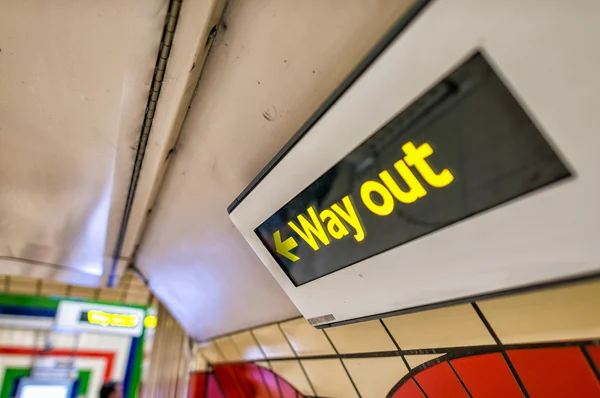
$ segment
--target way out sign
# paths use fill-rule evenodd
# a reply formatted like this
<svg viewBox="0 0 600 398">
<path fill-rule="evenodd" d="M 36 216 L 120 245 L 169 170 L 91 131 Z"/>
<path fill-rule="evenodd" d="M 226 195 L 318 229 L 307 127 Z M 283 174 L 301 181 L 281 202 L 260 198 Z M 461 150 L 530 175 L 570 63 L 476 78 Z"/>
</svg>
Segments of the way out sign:
<svg viewBox="0 0 600 398">
<path fill-rule="evenodd" d="M 569 172 L 540 133 L 481 55 L 477 54 L 375 133 L 255 229 L 256 234 L 296 287 L 428 234 L 568 176 Z M 408 268 L 419 264 L 402 264 Z"/>
</svg>

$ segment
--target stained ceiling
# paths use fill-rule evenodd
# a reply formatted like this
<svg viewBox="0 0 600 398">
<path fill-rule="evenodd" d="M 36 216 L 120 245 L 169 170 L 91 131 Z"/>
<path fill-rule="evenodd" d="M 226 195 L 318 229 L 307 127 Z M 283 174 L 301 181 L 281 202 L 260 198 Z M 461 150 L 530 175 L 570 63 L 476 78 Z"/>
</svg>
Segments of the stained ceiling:
<svg viewBox="0 0 600 398">
<path fill-rule="evenodd" d="M 228 219 L 226 208 L 299 128 L 396 20 L 410 8 L 411 1 L 385 0 L 315 1 L 273 0 L 242 1 L 198 0 L 140 0 L 72 1 L 0 0 L 0 270 L 13 277 L 27 276 L 101 288 L 117 283 L 129 263 L 136 266 L 148 281 L 150 288 L 196 340 L 299 315 L 297 310 Z"/>
</svg>

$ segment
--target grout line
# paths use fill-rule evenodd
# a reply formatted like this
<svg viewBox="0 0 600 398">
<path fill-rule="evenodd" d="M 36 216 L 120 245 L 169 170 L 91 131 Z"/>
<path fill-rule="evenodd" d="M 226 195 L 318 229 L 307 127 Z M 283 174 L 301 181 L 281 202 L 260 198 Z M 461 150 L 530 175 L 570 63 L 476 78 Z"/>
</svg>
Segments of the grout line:
<svg viewBox="0 0 600 398">
<path fill-rule="evenodd" d="M 410 373 L 412 370 L 408 362 L 405 357 L 405 355 L 401 354 L 401 350 L 402 351 L 400 346 L 395 339 L 382 319 L 379 319 L 380 322 L 382 326 L 397 349 L 397 350 L 400 354 L 401 355 L 399 355 L 405 366 Z M 429 398 L 427 394 L 420 384 L 413 375 L 411 378 L 425 397 L 425 398 Z"/>
<path fill-rule="evenodd" d="M 504 350 L 536 349 L 566 347 L 578 347 L 582 345 L 600 345 L 600 340 L 587 340 L 583 341 L 575 341 L 540 343 L 531 343 L 504 345 L 502 346 L 496 345 L 461 347 L 449 347 L 435 348 L 417 349 L 356 353 L 306 356 L 269 358 L 269 362 L 285 361 L 297 359 L 306 360 L 343 359 L 377 358 L 382 357 L 397 357 L 403 355 L 416 355 L 441 354 L 458 358 L 468 356 L 495 353 L 500 353 Z M 253 359 L 251 360 L 235 361 L 227 362 L 235 364 L 260 361 L 265 359 Z"/>
<path fill-rule="evenodd" d="M 213 343 L 220 355 L 223 361 L 223 363 L 228 363 L 228 361 L 224 354 L 224 353 L 219 345 L 215 340 Z"/>
<path fill-rule="evenodd" d="M 479 307 L 475 302 L 472 302 L 471 304 L 473 308 L 476 312 L 480 319 L 483 323 L 486 328 L 497 345 L 503 347 L 503 345 L 499 337 L 493 329 L 491 325 L 484 315 L 480 308 Z"/>
<path fill-rule="evenodd" d="M 342 359 L 337 349 L 324 329 L 322 329 L 323 333 L 333 348 L 336 354 L 339 358 L 339 360 L 349 379 L 357 394 L 359 398 L 363 398 L 355 383 L 351 376 Z"/>
<path fill-rule="evenodd" d="M 225 397 L 225 393 L 224 393 L 217 376 L 214 370 L 213 365 L 208 358 L 204 353 L 200 347 L 198 350 L 199 353 L 206 363 L 206 370 L 204 371 L 206 380 L 205 382 L 206 384 L 205 396 L 208 396 L 209 379 L 212 374 L 214 378 L 216 386 L 223 397 Z"/>
<path fill-rule="evenodd" d="M 249 332 L 252 338 L 257 346 L 259 350 L 263 356 L 264 360 L 266 360 L 268 363 L 268 359 L 267 356 L 265 352 L 255 335 L 251 328 L 250 330 L 249 328 Z"/>
<path fill-rule="evenodd" d="M 266 386 L 268 385 L 264 375 L 263 372 L 263 370 L 261 366 L 254 364 L 256 367 L 259 373 L 266 390 L 270 397 L 272 398 L 271 391 Z"/>
<path fill-rule="evenodd" d="M 284 398 L 283 393 L 283 391 L 281 387 L 279 377 L 274 371 L 272 366 L 270 362 L 268 362 L 269 364 L 270 370 L 272 374 L 275 379 L 277 386 L 280 398 Z"/>
<path fill-rule="evenodd" d="M 219 391 L 223 397 L 226 397 L 225 391 L 222 387 L 220 381 L 215 372 L 212 368 L 210 374 L 212 374 L 214 378 L 215 382 L 216 385 L 219 390 Z"/>
<path fill-rule="evenodd" d="M 120 300 L 121 302 L 125 302 L 125 300 L 129 292 L 131 285 L 131 280 L 133 276 L 134 275 L 129 275 L 129 277 L 127 281 L 127 285 L 123 284 L 122 289 L 123 287 L 123 289 L 120 296 Z"/>
<path fill-rule="evenodd" d="M 283 398 L 281 388 L 278 381 L 277 376 L 273 371 L 272 368 L 271 362 L 267 356 L 266 353 L 258 340 L 255 335 L 253 331 L 253 329 L 248 329 L 248 331 L 261 353 L 264 359 L 267 363 L 269 367 L 269 369 L 273 374 L 275 377 L 277 384 L 278 389 L 280 396 L 280 398 Z M 260 372 L 264 382 L 265 382 L 265 386 L 267 386 L 266 380 L 263 375 L 262 370 L 259 369 Z M 273 398 L 271 392 L 268 388 L 267 391 L 270 397 Z"/>
<path fill-rule="evenodd" d="M 314 396 L 317 396 L 316 391 L 302 363 L 299 359 L 299 355 L 298 354 L 289 340 L 287 336 L 283 330 L 280 323 L 277 323 L 277 325 L 288 345 L 297 359 L 297 361 L 301 369 L 304 374 L 309 385 Z"/>
<path fill-rule="evenodd" d="M 471 304 L 473 308 L 498 346 L 501 348 L 501 352 L 503 357 L 515 379 L 523 394 L 525 398 L 530 398 L 529 394 L 526 389 L 523 382 L 518 374 L 507 353 L 505 347 L 487 319 L 486 318 L 476 302 L 472 302 Z"/>
<path fill-rule="evenodd" d="M 249 363 L 253 361 L 251 360 L 249 360 L 243 357 L 243 352 L 232 337 L 233 336 L 227 336 L 227 337 L 233 345 L 240 358 L 242 358 L 242 362 L 240 363 Z M 262 371 L 261 373 L 261 378 L 262 376 Z"/>
<path fill-rule="evenodd" d="M 238 356 L 244 360 L 242 353 L 242 352 L 237 345 L 234 340 L 230 337 L 228 337 L 229 340 L 233 346 Z"/>
<path fill-rule="evenodd" d="M 241 329 L 235 331 L 214 336 L 206 340 L 200 340 L 195 342 L 200 343 L 205 343 L 220 338 L 237 334 L 240 334 L 245 332 L 249 332 L 256 329 L 261 329 L 259 328 L 270 326 L 278 322 L 270 322 L 268 323 L 261 324 L 252 327 Z M 284 323 L 300 319 L 306 319 L 301 316 L 295 316 L 295 317 L 279 321 L 278 323 Z"/>
<path fill-rule="evenodd" d="M 272 374 L 275 379 L 276 382 L 279 395 L 280 398 L 284 398 L 278 375 L 275 373 L 270 362 L 268 362 L 270 368 L 269 370 Z"/>
<path fill-rule="evenodd" d="M 447 362 L 451 369 L 470 398 L 473 398 L 473 396 L 458 373 L 455 369 L 451 362 L 452 361 L 447 361 Z"/>
<path fill-rule="evenodd" d="M 208 358 L 204 353 L 200 347 L 198 351 L 206 363 L 206 370 L 204 371 L 206 379 L 206 390 L 205 392 L 207 395 L 208 391 L 208 380 L 211 375 L 214 376 L 215 382 L 218 389 L 222 396 L 225 397 L 225 394 L 220 384 L 219 380 L 214 371 L 213 365 Z M 217 347 L 217 349 L 219 349 L 220 350 L 221 349 Z"/>
<path fill-rule="evenodd" d="M 592 358 L 589 352 L 586 348 L 585 346 L 581 345 L 580 348 L 584 356 L 595 375 L 599 383 L 600 381 L 600 372 L 598 368 Z"/>
<path fill-rule="evenodd" d="M 209 395 L 208 396 L 209 390 L 208 392 L 209 384 L 209 379 L 210 375 L 207 370 L 204 373 L 204 382 L 203 395 L 204 397 L 208 397 Z"/>
<path fill-rule="evenodd" d="M 207 366 L 207 370 L 212 367 L 212 364 L 202 350 L 201 346 L 200 348 L 199 346 L 197 351 L 204 360 Z"/>
<path fill-rule="evenodd" d="M 149 290 L 148 300 L 147 303 L 147 307 L 152 307 L 153 299 L 154 301 L 154 296 L 152 292 L 152 291 Z"/>
<path fill-rule="evenodd" d="M 401 349 L 400 346 L 395 339 L 392 334 L 383 320 L 384 319 L 379 319 L 380 323 L 395 346 L 398 352 L 399 351 L 400 353 Z"/>
</svg>

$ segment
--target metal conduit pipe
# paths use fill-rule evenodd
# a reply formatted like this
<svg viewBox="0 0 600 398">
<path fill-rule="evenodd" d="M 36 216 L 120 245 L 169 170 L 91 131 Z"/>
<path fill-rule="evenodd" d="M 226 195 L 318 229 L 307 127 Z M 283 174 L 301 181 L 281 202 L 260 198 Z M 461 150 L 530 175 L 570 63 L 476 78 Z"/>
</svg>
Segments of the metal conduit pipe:
<svg viewBox="0 0 600 398">
<path fill-rule="evenodd" d="M 180 12 L 182 0 L 171 0 L 164 29 L 154 73 L 153 80 L 150 91 L 143 124 L 139 140 L 127 196 L 123 215 L 116 244 L 111 268 L 107 283 L 108 287 L 113 287 L 116 275 L 116 271 L 119 259 L 121 254 L 137 186 L 152 125 L 169 57 Z"/>
</svg>

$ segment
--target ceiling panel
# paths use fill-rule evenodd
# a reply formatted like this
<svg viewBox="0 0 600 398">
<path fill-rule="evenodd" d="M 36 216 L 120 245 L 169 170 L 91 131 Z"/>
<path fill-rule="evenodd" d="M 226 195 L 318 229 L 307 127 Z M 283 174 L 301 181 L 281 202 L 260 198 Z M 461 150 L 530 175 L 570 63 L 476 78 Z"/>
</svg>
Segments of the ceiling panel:
<svg viewBox="0 0 600 398">
<path fill-rule="evenodd" d="M 225 210 L 229 204 L 299 128 L 386 31 L 410 7 L 411 1 L 386 0 L 372 1 L 350 0 L 343 3 L 330 1 L 261 0 L 230 2 L 209 56 L 193 101 L 143 238 L 136 264 L 149 280 L 153 291 L 194 338 L 203 339 L 252 326 L 297 316 L 297 310 L 231 223 Z"/>
<path fill-rule="evenodd" d="M 86 285 L 96 285 L 102 281 L 101 275 L 111 266 L 117 229 L 120 223 L 134 155 L 144 113 L 168 4 L 168 0 L 132 0 L 78 1 L 0 0 L 0 267 L 3 273 L 56 279 Z M 121 274 L 128 259 L 124 259 L 119 262 Z"/>
</svg>

